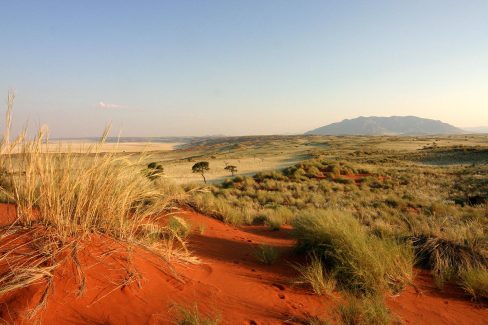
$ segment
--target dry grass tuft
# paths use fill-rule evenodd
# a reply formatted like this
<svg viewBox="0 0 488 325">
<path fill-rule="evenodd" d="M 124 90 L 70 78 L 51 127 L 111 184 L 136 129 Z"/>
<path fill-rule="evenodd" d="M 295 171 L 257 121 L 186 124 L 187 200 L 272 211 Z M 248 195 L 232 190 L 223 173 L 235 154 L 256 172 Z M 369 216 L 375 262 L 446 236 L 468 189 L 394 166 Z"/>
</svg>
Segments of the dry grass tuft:
<svg viewBox="0 0 488 325">
<path fill-rule="evenodd" d="M 461 287 L 475 300 L 488 299 L 488 270 L 485 268 L 471 268 L 462 272 L 460 276 L 461 280 Z"/>
<path fill-rule="evenodd" d="M 321 295 L 326 294 L 330 295 L 334 290 L 336 286 L 336 281 L 333 275 L 329 275 L 326 270 L 322 262 L 319 257 L 315 254 L 311 254 L 310 261 L 308 265 L 293 265 L 294 268 L 299 272 L 299 276 L 295 283 L 301 285 L 306 285 L 310 287 L 315 294 Z"/>
<path fill-rule="evenodd" d="M 279 252 L 274 247 L 267 245 L 259 245 L 256 250 L 255 252 L 255 256 L 261 263 L 269 265 L 273 264 L 278 260 L 279 256 Z"/>
<path fill-rule="evenodd" d="M 339 317 L 341 324 L 348 325 L 388 325 L 392 324 L 394 320 L 390 312 L 379 297 L 360 298 L 353 296 L 348 296 L 346 305 L 340 305 L 336 311 Z"/>
<path fill-rule="evenodd" d="M 179 315 L 177 317 L 174 323 L 180 325 L 216 325 L 220 323 L 219 317 L 209 317 L 202 315 L 199 310 L 197 305 L 190 307 L 185 307 L 180 305 L 176 305 L 175 307 Z"/>
<path fill-rule="evenodd" d="M 5 132 L 0 145 L 2 179 L 0 193 L 16 206 L 17 219 L 14 225 L 0 229 L 0 295 L 41 282 L 47 283 L 47 288 L 33 314 L 46 303 L 55 269 L 69 257 L 73 260 L 80 283 L 79 296 L 84 292 L 86 284 L 80 263 L 77 257 L 79 243 L 95 233 L 104 235 L 111 239 L 148 249 L 169 260 L 174 258 L 193 261 L 179 232 L 169 227 L 161 227 L 155 216 L 170 209 L 174 200 L 181 200 L 181 193 L 162 181 L 151 179 L 140 165 L 147 155 L 141 155 L 139 159 L 115 153 L 102 153 L 101 149 L 109 131 L 108 127 L 99 142 L 83 151 L 53 152 L 49 145 L 47 128 L 41 128 L 33 139 L 28 139 L 26 129 L 14 140 L 10 141 L 10 127 L 14 96 L 11 92 L 8 97 Z M 134 273 L 127 277 L 126 285 L 138 276 Z"/>
<path fill-rule="evenodd" d="M 392 240 L 380 239 L 367 233 L 364 227 L 349 213 L 338 211 L 311 210 L 304 212 L 294 220 L 294 234 L 298 242 L 298 249 L 317 254 L 336 279 L 338 287 L 345 290 L 358 295 L 365 295 L 378 294 L 386 290 L 396 293 L 412 280 L 413 253 L 409 247 L 401 245 Z"/>
<path fill-rule="evenodd" d="M 486 257 L 483 253 L 483 248 L 476 245 L 460 244 L 444 238 L 420 236 L 413 242 L 416 249 L 419 262 L 424 266 L 431 269 L 438 286 L 442 287 L 445 282 L 454 278 L 458 278 L 467 272 L 477 269 L 486 269 L 488 266 L 488 261 Z"/>
</svg>

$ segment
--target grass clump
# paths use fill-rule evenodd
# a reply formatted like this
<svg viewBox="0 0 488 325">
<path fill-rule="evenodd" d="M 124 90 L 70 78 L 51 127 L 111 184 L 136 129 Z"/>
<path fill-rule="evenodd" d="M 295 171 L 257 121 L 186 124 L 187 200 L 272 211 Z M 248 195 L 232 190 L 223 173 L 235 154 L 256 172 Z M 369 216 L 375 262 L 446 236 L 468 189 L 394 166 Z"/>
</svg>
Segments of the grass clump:
<svg viewBox="0 0 488 325">
<path fill-rule="evenodd" d="M 215 318 L 202 315 L 199 310 L 197 304 L 191 307 L 177 306 L 176 307 L 178 314 L 177 318 L 174 324 L 181 325 L 216 325 L 220 323 L 220 321 L 218 317 Z"/>
<path fill-rule="evenodd" d="M 347 299 L 347 304 L 338 306 L 337 311 L 336 311 L 342 324 L 347 325 L 388 325 L 392 324 L 393 320 L 390 312 L 379 297 L 360 298 L 353 296 L 349 296 Z"/>
<path fill-rule="evenodd" d="M 283 222 L 281 219 L 274 217 L 270 217 L 267 219 L 267 223 L 268 225 L 270 230 L 275 231 L 279 231 L 281 228 L 283 224 Z"/>
<path fill-rule="evenodd" d="M 53 283 L 54 272 L 67 256 L 71 256 L 75 265 L 79 265 L 77 254 L 79 244 L 94 234 L 100 234 L 110 242 L 116 241 L 149 249 L 163 257 L 169 257 L 188 251 L 176 249 L 172 243 L 175 238 L 167 228 L 159 225 L 155 219 L 156 215 L 170 208 L 174 199 L 172 189 L 148 178 L 143 161 L 144 157 L 133 159 L 128 156 L 102 152 L 101 148 L 108 134 L 106 130 L 99 143 L 77 152 L 55 151 L 49 150 L 48 129 L 43 127 L 33 139 L 29 139 L 25 130 L 14 140 L 10 140 L 10 126 L 14 95 L 9 93 L 5 132 L 0 145 L 0 168 L 3 179 L 0 191 L 10 202 L 15 203 L 17 218 L 15 223 L 0 230 L 1 246 L 0 263 L 3 267 L 0 271 L 0 295 L 43 281 L 48 285 L 38 306 L 44 306 Z M 79 270 L 80 288 L 84 287 L 83 276 Z M 185 243 L 176 237 L 180 249 Z M 24 247 L 30 247 L 33 251 L 23 252 Z M 24 253 L 25 258 L 18 258 Z"/>
<path fill-rule="evenodd" d="M 251 223 L 252 221 L 251 217 L 245 207 L 236 207 L 230 204 L 226 198 L 214 196 L 212 193 L 204 192 L 194 194 L 188 203 L 191 207 L 197 211 L 227 223 L 235 225 L 241 225 L 245 223 Z"/>
<path fill-rule="evenodd" d="M 474 300 L 488 299 L 488 270 L 480 268 L 470 268 L 470 269 L 463 271 L 460 276 L 461 280 L 461 286 L 467 294 L 468 293 Z"/>
<path fill-rule="evenodd" d="M 295 282 L 296 284 L 305 285 L 309 286 L 313 292 L 319 295 L 328 294 L 332 293 L 336 286 L 336 281 L 333 275 L 329 275 L 325 269 L 324 265 L 320 259 L 316 254 L 312 254 L 310 258 L 309 264 L 305 265 L 294 265 L 294 267 L 299 273 L 299 277 Z"/>
<path fill-rule="evenodd" d="M 439 287 L 443 286 L 445 282 L 455 279 L 461 279 L 461 286 L 465 285 L 463 277 L 482 273 L 475 271 L 486 269 L 488 265 L 488 261 L 483 252 L 482 244 L 475 242 L 471 244 L 465 243 L 459 243 L 455 241 L 444 238 L 434 237 L 429 237 L 424 235 L 416 238 L 414 242 L 415 249 L 416 247 L 419 264 L 432 270 L 435 282 Z"/>
<path fill-rule="evenodd" d="M 294 235 L 297 239 L 297 245 L 300 250 L 315 253 L 323 262 L 328 270 L 333 274 L 340 288 L 357 295 L 368 295 L 377 294 L 387 290 L 398 292 L 411 280 L 413 260 L 413 254 L 407 246 L 400 245 L 393 240 L 381 239 L 367 233 L 365 229 L 350 213 L 334 210 L 311 210 L 299 215 L 294 222 Z"/>
<path fill-rule="evenodd" d="M 168 221 L 168 228 L 175 233 L 178 237 L 183 238 L 185 238 L 190 234 L 191 230 L 191 224 L 189 223 L 184 219 L 180 217 L 176 216 L 171 216 Z"/>
<path fill-rule="evenodd" d="M 67 153 L 59 154 L 47 152 L 45 145 L 47 138 L 47 131 L 42 129 L 34 140 L 29 141 L 24 138 L 18 139 L 20 153 L 15 154 L 16 149 L 13 145 L 1 149 L 8 152 L 2 162 L 9 173 L 11 188 L 3 190 L 16 205 L 19 222 L 24 225 L 44 224 L 55 228 L 58 235 L 63 238 L 82 235 L 97 231 L 121 240 L 136 241 L 141 236 L 138 225 L 145 222 L 151 216 L 164 210 L 172 200 L 145 176 L 138 163 L 121 156 L 99 153 L 99 146 L 92 147 L 84 154 Z"/>
<path fill-rule="evenodd" d="M 255 252 L 255 256 L 261 263 L 269 265 L 273 264 L 278 260 L 279 256 L 279 252 L 274 247 L 267 245 L 259 245 L 256 250 Z"/>
</svg>

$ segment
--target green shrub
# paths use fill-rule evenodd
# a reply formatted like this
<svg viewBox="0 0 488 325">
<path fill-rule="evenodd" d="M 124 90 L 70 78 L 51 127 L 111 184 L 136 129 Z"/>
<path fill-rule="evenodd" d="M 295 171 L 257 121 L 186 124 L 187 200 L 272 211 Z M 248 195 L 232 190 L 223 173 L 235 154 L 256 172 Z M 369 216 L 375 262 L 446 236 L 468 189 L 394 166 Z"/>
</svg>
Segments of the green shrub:
<svg viewBox="0 0 488 325">
<path fill-rule="evenodd" d="M 334 181 L 341 184 L 354 184 L 354 180 L 348 178 L 340 177 L 336 177 L 338 178 L 334 178 Z"/>
<path fill-rule="evenodd" d="M 262 245 L 258 246 L 255 252 L 255 255 L 258 260 L 262 263 L 269 265 L 274 264 L 277 260 L 279 258 L 279 254 L 277 250 L 273 247 L 268 245 Z"/>
<path fill-rule="evenodd" d="M 267 223 L 271 231 L 279 231 L 281 228 L 283 224 L 283 220 L 279 217 L 273 215 L 267 217 Z"/>
<path fill-rule="evenodd" d="M 447 239 L 438 237 L 434 237 L 422 235 L 423 236 L 416 237 L 413 243 L 416 250 L 417 258 L 420 265 L 431 269 L 437 285 L 441 288 L 445 282 L 461 277 L 466 271 L 476 269 L 485 269 L 488 265 L 487 257 L 483 253 L 483 249 L 475 246 L 464 243 L 460 243 Z"/>
<path fill-rule="evenodd" d="M 174 323 L 178 325 L 216 325 L 220 323 L 219 318 L 217 317 L 209 317 L 201 315 L 197 305 L 190 307 L 186 307 L 178 305 L 177 304 L 176 309 L 178 314 Z"/>
<path fill-rule="evenodd" d="M 147 165 L 147 177 L 152 180 L 154 180 L 161 177 L 163 174 L 164 176 L 164 169 L 162 165 L 158 163 L 154 162 L 152 162 Z"/>
<path fill-rule="evenodd" d="M 464 271 L 460 274 L 461 282 L 461 286 L 472 298 L 477 300 L 482 299 L 488 299 L 488 270 L 485 268 L 471 268 Z"/>
<path fill-rule="evenodd" d="M 331 294 L 335 288 L 336 284 L 336 281 L 333 275 L 329 275 L 326 270 L 322 262 L 319 257 L 315 254 L 311 254 L 309 264 L 305 265 L 292 265 L 299 272 L 299 276 L 295 283 L 297 284 L 309 286 L 313 292 L 319 295 L 326 294 Z"/>
<path fill-rule="evenodd" d="M 347 299 L 347 304 L 338 306 L 337 313 L 343 325 L 390 325 L 393 321 L 391 314 L 379 297 L 363 298 L 358 298 L 350 295 Z"/>
<path fill-rule="evenodd" d="M 294 222 L 294 235 L 297 239 L 298 249 L 302 251 L 313 252 L 325 262 L 328 270 L 334 274 L 339 287 L 355 294 L 376 294 L 388 289 L 394 292 L 400 291 L 406 283 L 410 281 L 412 273 L 413 254 L 409 246 L 403 246 L 392 240 L 380 239 L 367 233 L 361 224 L 349 213 L 331 210 L 311 210 L 298 215 Z"/>
<path fill-rule="evenodd" d="M 179 237 L 183 239 L 184 238 L 185 238 L 190 234 L 191 230 L 191 226 L 187 221 L 180 217 L 175 216 L 171 216 L 168 221 L 168 226 L 171 231 Z"/>
</svg>

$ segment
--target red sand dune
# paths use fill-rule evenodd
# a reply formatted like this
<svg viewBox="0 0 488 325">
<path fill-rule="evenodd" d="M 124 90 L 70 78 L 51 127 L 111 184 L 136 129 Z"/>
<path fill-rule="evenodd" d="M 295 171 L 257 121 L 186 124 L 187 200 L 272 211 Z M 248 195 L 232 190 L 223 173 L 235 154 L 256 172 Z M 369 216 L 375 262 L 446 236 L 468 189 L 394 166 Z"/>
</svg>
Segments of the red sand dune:
<svg viewBox="0 0 488 325">
<path fill-rule="evenodd" d="M 315 296 L 304 290 L 290 285 L 296 274 L 290 263 L 298 262 L 292 251 L 294 242 L 289 235 L 289 227 L 275 232 L 264 226 L 251 226 L 236 228 L 199 214 L 185 211 L 184 216 L 194 225 L 194 229 L 205 228 L 203 235 L 196 231 L 190 237 L 190 247 L 202 263 L 197 265 L 176 264 L 174 268 L 152 254 L 140 248 L 133 248 L 128 254 L 127 246 L 99 235 L 93 235 L 78 248 L 78 258 L 86 279 L 86 288 L 80 296 L 80 277 L 71 258 L 66 258 L 62 266 L 56 270 L 53 289 L 49 291 L 47 306 L 38 312 L 37 319 L 46 324 L 170 324 L 177 313 L 174 305 L 192 306 L 197 305 L 202 314 L 219 316 L 223 324 L 298 324 L 309 316 L 330 317 L 338 302 L 337 298 Z M 460 293 L 452 290 L 442 293 L 433 287 L 430 275 L 422 271 L 415 282 L 422 293 L 418 295 L 413 288 L 409 288 L 398 297 L 388 298 L 388 305 L 406 324 L 483 324 L 488 317 L 488 309 L 479 307 L 465 299 Z M 34 320 L 26 318 L 26 312 L 37 304 L 46 285 L 41 282 L 31 287 L 15 291 L 0 297 L 0 317 L 8 323 L 29 324 Z M 257 262 L 253 252 L 260 243 L 276 247 L 281 253 L 280 261 L 270 266 Z M 13 220 L 12 206 L 0 205 L 0 220 L 4 224 Z"/>
</svg>

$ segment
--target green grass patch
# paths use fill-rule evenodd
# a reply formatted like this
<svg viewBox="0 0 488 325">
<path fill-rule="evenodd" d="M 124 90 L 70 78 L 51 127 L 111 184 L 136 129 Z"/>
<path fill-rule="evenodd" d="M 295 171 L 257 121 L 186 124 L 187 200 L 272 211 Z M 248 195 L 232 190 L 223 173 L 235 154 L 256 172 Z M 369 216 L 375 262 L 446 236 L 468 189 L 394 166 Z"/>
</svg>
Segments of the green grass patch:
<svg viewBox="0 0 488 325">
<path fill-rule="evenodd" d="M 338 286 L 342 289 L 358 295 L 366 295 L 377 294 L 389 290 L 393 292 L 398 292 L 411 280 L 413 261 L 413 251 L 406 245 L 401 245 L 393 240 L 381 239 L 369 234 L 366 230 L 350 213 L 331 210 L 312 210 L 301 213 L 294 221 L 294 235 L 297 239 L 298 250 L 316 253 L 320 258 L 329 272 L 335 275 Z"/>
</svg>

